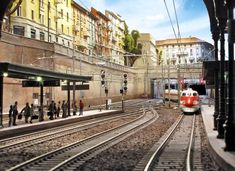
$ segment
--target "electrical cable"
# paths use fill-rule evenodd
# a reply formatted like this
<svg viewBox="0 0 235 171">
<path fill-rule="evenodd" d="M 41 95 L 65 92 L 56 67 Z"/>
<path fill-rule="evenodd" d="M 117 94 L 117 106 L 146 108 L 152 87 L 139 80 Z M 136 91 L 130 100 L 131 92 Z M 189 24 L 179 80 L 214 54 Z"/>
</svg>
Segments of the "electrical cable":
<svg viewBox="0 0 235 171">
<path fill-rule="evenodd" d="M 169 11 L 166 3 L 166 0 L 164 0 L 164 2 L 167 12 L 171 25 L 172 29 L 174 33 L 175 38 L 177 39 L 177 37 L 173 24 Z"/>
</svg>

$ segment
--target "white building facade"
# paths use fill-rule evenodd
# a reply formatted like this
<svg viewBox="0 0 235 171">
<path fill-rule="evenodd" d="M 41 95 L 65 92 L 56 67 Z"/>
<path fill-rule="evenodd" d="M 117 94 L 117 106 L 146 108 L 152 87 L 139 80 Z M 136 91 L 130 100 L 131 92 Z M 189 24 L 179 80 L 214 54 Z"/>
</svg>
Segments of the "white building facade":
<svg viewBox="0 0 235 171">
<path fill-rule="evenodd" d="M 156 41 L 156 46 L 158 50 L 158 54 L 159 53 L 161 52 L 162 56 L 161 56 L 163 64 L 187 64 L 198 63 L 204 61 L 209 61 L 214 60 L 214 49 L 213 45 L 209 43 L 199 39 L 195 37 L 188 37 L 190 38 L 172 39 L 160 40 Z"/>
</svg>

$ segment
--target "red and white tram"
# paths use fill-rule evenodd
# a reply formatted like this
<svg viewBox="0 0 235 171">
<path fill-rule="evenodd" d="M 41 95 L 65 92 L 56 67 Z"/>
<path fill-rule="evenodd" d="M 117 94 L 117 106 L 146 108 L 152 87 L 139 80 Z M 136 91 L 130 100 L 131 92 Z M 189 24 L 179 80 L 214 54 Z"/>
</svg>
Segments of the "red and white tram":
<svg viewBox="0 0 235 171">
<path fill-rule="evenodd" d="M 181 110 L 185 113 L 195 113 L 200 111 L 199 96 L 198 92 L 193 90 L 190 87 L 189 89 L 182 91 L 180 97 L 180 106 Z"/>
</svg>

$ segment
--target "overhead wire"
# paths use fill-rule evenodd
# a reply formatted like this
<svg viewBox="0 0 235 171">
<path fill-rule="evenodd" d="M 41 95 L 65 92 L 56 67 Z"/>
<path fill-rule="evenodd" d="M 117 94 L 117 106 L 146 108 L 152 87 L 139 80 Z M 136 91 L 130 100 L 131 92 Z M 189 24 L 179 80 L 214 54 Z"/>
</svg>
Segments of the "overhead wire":
<svg viewBox="0 0 235 171">
<path fill-rule="evenodd" d="M 174 15 L 175 13 L 176 22 L 178 31 L 178 35 L 177 37 L 176 32 L 173 24 L 172 19 L 170 15 L 169 10 L 167 5 L 166 0 L 164 0 L 164 2 L 168 16 L 171 24 L 172 30 L 173 30 L 176 41 L 179 48 L 179 52 L 181 52 L 181 48 L 180 46 L 181 40 L 181 36 L 179 24 L 178 18 L 176 10 L 175 2 L 176 1 L 172 0 L 174 9 Z"/>
<path fill-rule="evenodd" d="M 180 27 L 179 26 L 178 18 L 175 5 L 175 0 L 173 0 L 174 11 L 175 13 L 176 20 L 178 32 L 178 38 L 181 39 Z"/>
<path fill-rule="evenodd" d="M 164 0 L 165 7 L 167 11 L 168 16 L 171 24 L 172 29 L 174 33 L 175 38 L 177 39 L 177 37 L 173 24 L 169 11 L 166 1 L 167 0 Z"/>
<path fill-rule="evenodd" d="M 176 21 L 178 32 L 178 37 L 177 42 L 179 50 L 180 54 L 181 53 L 181 49 L 180 45 L 181 41 L 181 36 L 180 29 L 179 25 L 178 18 L 175 5 L 175 0 L 172 0 L 175 14 Z"/>
</svg>

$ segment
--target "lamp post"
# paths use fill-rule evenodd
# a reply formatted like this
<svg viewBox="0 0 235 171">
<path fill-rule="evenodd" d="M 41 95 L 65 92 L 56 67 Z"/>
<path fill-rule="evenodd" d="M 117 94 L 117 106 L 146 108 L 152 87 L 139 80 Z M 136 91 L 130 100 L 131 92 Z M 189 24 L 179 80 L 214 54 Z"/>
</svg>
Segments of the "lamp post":
<svg viewBox="0 0 235 171">
<path fill-rule="evenodd" d="M 235 115 L 234 106 L 235 104 L 234 99 L 235 101 L 234 94 L 235 89 L 234 86 L 234 53 L 235 33 L 235 18 L 234 14 L 235 8 L 235 4 L 234 0 L 227 0 L 228 21 L 228 40 L 229 60 L 229 101 L 228 114 L 225 126 L 225 150 L 231 151 L 235 151 Z"/>
<path fill-rule="evenodd" d="M 224 70 L 225 52 L 225 29 L 227 20 L 225 4 L 224 5 L 224 1 L 220 0 L 214 0 L 215 8 L 215 12 L 217 20 L 219 24 L 220 36 L 220 60 L 221 58 L 220 65 L 220 80 L 221 78 L 220 87 L 220 109 L 219 114 L 217 120 L 217 127 L 218 133 L 217 138 L 224 138 L 224 129 L 223 125 L 225 122 L 226 117 L 225 114 L 225 80 L 224 76 L 225 72 Z"/>
</svg>

